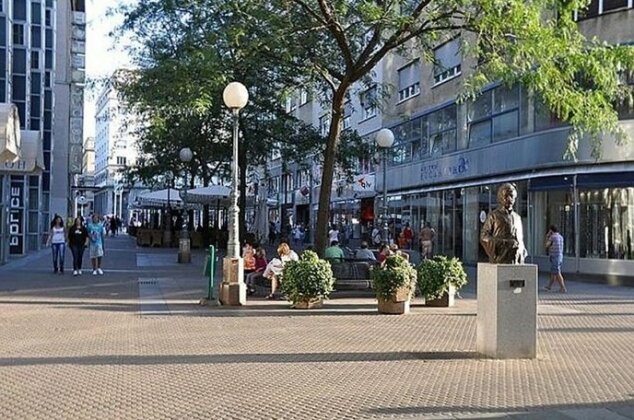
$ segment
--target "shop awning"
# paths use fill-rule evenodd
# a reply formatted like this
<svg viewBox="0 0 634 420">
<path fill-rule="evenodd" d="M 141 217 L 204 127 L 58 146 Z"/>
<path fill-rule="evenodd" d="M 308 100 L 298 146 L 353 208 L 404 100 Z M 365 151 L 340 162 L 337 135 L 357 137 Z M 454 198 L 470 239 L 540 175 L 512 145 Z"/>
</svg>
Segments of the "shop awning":
<svg viewBox="0 0 634 420">
<path fill-rule="evenodd" d="M 12 160 L 5 160 L 0 172 L 4 174 L 25 175 L 40 175 L 45 168 L 43 154 L 43 143 L 40 131 L 21 130 L 21 137 L 20 157 Z"/>
<path fill-rule="evenodd" d="M 12 161 L 16 159 L 20 156 L 21 143 L 20 132 L 20 125 L 17 107 L 14 104 L 0 103 L 0 162 Z"/>
</svg>

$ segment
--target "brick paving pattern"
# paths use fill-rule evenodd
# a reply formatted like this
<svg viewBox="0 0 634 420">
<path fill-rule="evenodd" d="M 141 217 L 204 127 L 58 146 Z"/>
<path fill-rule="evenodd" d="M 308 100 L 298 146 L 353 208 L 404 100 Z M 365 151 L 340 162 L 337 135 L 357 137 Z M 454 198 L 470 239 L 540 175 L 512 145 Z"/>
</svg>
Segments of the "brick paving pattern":
<svg viewBox="0 0 634 420">
<path fill-rule="evenodd" d="M 246 308 L 201 307 L 195 303 L 204 295 L 205 279 L 201 276 L 202 254 L 196 254 L 191 265 L 170 264 L 176 260 L 176 250 L 136 249 L 130 239 L 124 237 L 108 240 L 104 276 L 85 275 L 78 277 L 54 275 L 48 266 L 50 258 L 47 253 L 0 268 L 0 419 L 243 419 L 478 418 L 617 419 L 634 418 L 634 289 L 569 282 L 570 294 L 539 294 L 538 360 L 486 360 L 475 356 L 475 296 L 468 290 L 452 309 L 416 307 L 408 316 L 377 315 L 372 298 L 344 298 L 331 300 L 321 311 L 291 311 L 284 302 L 253 299 Z M 148 302 L 139 299 L 139 282 L 155 281 L 161 298 L 149 304 L 164 309 L 153 312 L 141 310 Z"/>
</svg>

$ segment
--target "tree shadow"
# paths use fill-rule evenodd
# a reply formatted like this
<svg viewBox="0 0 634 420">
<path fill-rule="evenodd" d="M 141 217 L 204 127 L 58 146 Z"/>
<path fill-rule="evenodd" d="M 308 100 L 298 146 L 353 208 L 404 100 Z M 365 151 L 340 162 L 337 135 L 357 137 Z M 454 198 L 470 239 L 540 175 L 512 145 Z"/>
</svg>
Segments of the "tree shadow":
<svg viewBox="0 0 634 420">
<path fill-rule="evenodd" d="M 174 355 L 117 355 L 95 356 L 47 357 L 28 357 L 0 358 L 0 367 L 55 365 L 80 365 L 84 366 L 113 365 L 181 365 L 262 363 L 273 364 L 314 363 L 367 362 L 386 362 L 416 360 L 459 360 L 474 359 L 478 357 L 477 353 L 465 351 L 456 351 L 452 352 L 386 352 L 374 353 L 366 352 L 352 353 L 294 353 L 289 354 L 271 353 L 247 354 Z"/>
</svg>

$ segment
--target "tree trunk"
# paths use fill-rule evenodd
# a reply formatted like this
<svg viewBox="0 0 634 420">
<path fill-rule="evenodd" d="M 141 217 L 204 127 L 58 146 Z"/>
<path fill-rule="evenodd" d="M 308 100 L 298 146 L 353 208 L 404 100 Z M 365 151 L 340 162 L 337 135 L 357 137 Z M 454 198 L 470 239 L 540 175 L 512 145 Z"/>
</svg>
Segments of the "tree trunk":
<svg viewBox="0 0 634 420">
<path fill-rule="evenodd" d="M 238 150 L 239 186 L 239 193 L 238 204 L 239 212 L 238 216 L 239 234 L 240 244 L 244 243 L 247 231 L 246 226 L 246 187 L 247 157 L 246 146 L 247 140 L 243 129 L 242 132 L 242 137 L 243 141 Z"/>
<path fill-rule="evenodd" d="M 323 165 L 319 199 L 319 204 L 317 222 L 315 234 L 315 250 L 322 257 L 328 241 L 329 220 L 330 214 L 330 203 L 332 192 L 332 186 L 337 147 L 339 142 L 341 129 L 341 122 L 343 118 L 343 110 L 346 93 L 350 84 L 342 83 L 336 91 L 333 98 L 333 105 L 331 117 L 331 121 Z"/>
<path fill-rule="evenodd" d="M 203 207 L 203 241 L 206 247 L 211 244 L 210 231 L 210 207 L 207 203 Z M 209 179 L 205 172 L 203 180 L 203 184 L 205 187 L 209 185 Z"/>
</svg>

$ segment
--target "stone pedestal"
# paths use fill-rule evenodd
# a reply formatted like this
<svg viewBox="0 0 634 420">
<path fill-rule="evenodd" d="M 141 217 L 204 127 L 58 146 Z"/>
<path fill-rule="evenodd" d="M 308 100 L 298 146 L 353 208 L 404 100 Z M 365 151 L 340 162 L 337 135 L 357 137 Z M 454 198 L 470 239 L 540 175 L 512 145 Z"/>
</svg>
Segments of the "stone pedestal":
<svg viewBox="0 0 634 420">
<path fill-rule="evenodd" d="M 191 256 L 190 239 L 186 238 L 179 238 L 179 242 L 178 263 L 191 263 Z"/>
<path fill-rule="evenodd" d="M 243 258 L 231 258 L 227 257 L 223 259 L 223 280 L 220 286 L 219 295 L 219 300 L 223 305 L 230 306 L 240 306 L 246 304 L 246 286 L 244 282 L 244 278 Z"/>
<path fill-rule="evenodd" d="M 519 265 L 478 263 L 477 290 L 477 337 L 476 348 L 477 352 L 486 357 L 502 359 L 525 358 L 536 358 L 537 328 L 537 275 L 538 271 L 536 265 Z"/>
</svg>

